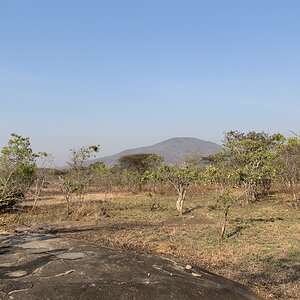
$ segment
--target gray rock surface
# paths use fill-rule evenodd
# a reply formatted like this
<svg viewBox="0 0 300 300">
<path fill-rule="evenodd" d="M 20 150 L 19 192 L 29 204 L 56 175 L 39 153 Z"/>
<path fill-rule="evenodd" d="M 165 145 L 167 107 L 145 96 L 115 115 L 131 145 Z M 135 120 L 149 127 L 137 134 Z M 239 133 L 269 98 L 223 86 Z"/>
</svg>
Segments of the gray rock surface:
<svg viewBox="0 0 300 300">
<path fill-rule="evenodd" d="M 172 299 L 239 300 L 256 300 L 261 299 L 247 288 L 241 285 L 193 266 L 179 263 L 152 255 L 142 255 L 134 253 L 118 251 L 86 244 L 82 242 L 65 238 L 57 235 L 39 234 L 29 233 L 25 235 L 0 235 L 0 299 L 6 300 L 11 299 L 29 300 L 46 299 L 103 299 L 134 299 L 138 300 L 145 299 L 149 300 Z"/>
</svg>

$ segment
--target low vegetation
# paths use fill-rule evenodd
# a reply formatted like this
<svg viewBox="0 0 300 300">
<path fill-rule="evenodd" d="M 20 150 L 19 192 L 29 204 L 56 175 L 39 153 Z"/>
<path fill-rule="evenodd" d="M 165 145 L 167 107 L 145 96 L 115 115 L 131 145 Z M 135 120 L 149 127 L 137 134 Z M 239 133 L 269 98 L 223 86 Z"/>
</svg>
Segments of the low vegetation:
<svg viewBox="0 0 300 300">
<path fill-rule="evenodd" d="M 299 219 L 300 165 L 300 140 L 298 136 L 286 138 L 280 134 L 269 135 L 263 132 L 240 133 L 233 131 L 225 135 L 223 150 L 202 160 L 200 164 L 198 159 L 189 159 L 181 165 L 166 165 L 161 157 L 151 154 L 123 157 L 115 167 L 107 168 L 101 161 L 89 166 L 88 161 L 99 149 L 98 145 L 71 150 L 71 158 L 68 169 L 56 170 L 49 166 L 36 164 L 38 159 L 49 162 L 53 159 L 46 153 L 32 153 L 29 139 L 14 134 L 8 144 L 2 151 L 0 158 L 0 225 L 3 231 L 27 227 L 48 232 L 64 232 L 72 237 L 111 247 L 150 253 L 158 253 L 177 258 L 190 264 L 196 264 L 214 272 L 248 285 L 266 299 L 297 299 L 300 292 L 300 232 Z"/>
</svg>

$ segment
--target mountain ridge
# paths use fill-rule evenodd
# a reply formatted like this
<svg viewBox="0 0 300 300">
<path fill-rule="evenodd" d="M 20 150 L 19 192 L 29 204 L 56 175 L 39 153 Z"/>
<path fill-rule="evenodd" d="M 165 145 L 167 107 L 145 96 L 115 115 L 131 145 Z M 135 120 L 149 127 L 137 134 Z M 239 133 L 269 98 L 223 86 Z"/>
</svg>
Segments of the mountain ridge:
<svg viewBox="0 0 300 300">
<path fill-rule="evenodd" d="M 97 162 L 103 162 L 106 166 L 110 167 L 117 164 L 119 158 L 123 156 L 141 153 L 157 154 L 162 156 L 167 164 L 174 164 L 183 162 L 186 157 L 190 155 L 197 154 L 201 156 L 206 156 L 217 152 L 221 150 L 221 146 L 213 142 L 207 141 L 192 137 L 174 137 L 152 145 L 129 149 L 124 150 L 113 155 L 106 156 L 88 161 L 87 165 Z"/>
</svg>

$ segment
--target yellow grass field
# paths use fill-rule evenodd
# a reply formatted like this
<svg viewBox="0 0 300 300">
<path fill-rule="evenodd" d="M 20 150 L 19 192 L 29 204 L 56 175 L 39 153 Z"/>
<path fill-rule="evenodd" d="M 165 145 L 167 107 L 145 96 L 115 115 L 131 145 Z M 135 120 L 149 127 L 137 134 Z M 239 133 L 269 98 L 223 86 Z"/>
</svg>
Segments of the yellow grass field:
<svg viewBox="0 0 300 300">
<path fill-rule="evenodd" d="M 15 210 L 0 215 L 0 227 L 2 232 L 20 229 L 42 230 L 54 233 L 62 233 L 76 239 L 82 239 L 98 245 L 146 253 L 154 253 L 179 260 L 188 264 L 197 265 L 211 271 L 250 286 L 253 290 L 266 299 L 300 299 L 300 213 L 291 204 L 287 195 L 278 192 L 261 201 L 250 204 L 241 203 L 233 207 L 229 214 L 229 223 L 226 240 L 220 240 L 222 212 L 216 204 L 216 198 L 213 191 L 199 193 L 193 192 L 186 199 L 184 216 L 178 216 L 175 207 L 176 195 L 147 197 L 145 194 L 113 193 L 105 195 L 101 193 L 89 193 L 81 202 L 74 198 L 71 206 L 72 214 L 67 217 L 65 201 L 61 195 L 47 193 L 39 200 L 36 208 L 32 209 L 33 201 L 29 199 L 19 203 Z"/>
</svg>

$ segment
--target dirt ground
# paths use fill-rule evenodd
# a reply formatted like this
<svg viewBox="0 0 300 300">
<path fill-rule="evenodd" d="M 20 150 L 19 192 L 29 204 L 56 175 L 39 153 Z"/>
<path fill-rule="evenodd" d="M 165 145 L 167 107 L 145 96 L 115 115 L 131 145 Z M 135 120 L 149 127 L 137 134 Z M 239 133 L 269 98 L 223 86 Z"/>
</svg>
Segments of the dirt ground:
<svg viewBox="0 0 300 300">
<path fill-rule="evenodd" d="M 66 216 L 65 202 L 61 196 L 57 195 L 53 196 L 46 195 L 38 204 L 36 208 L 32 210 L 32 201 L 28 200 L 20 204 L 14 212 L 7 213 L 0 216 L 0 225 L 3 232 L 10 232 L 23 233 L 34 228 L 35 232 L 40 232 L 52 234 L 64 234 L 64 237 L 86 242 L 100 247 L 104 246 L 120 250 L 131 251 L 147 254 L 156 254 L 161 255 L 203 268 L 248 286 L 265 299 L 300 299 L 300 239 L 299 212 L 291 206 L 285 195 L 276 194 L 263 201 L 248 205 L 238 205 L 231 210 L 226 240 L 220 240 L 221 219 L 222 215 L 216 204 L 215 196 L 208 194 L 199 195 L 195 194 L 190 196 L 185 203 L 185 212 L 183 216 L 178 216 L 174 206 L 176 196 L 158 196 L 150 199 L 143 194 L 134 195 L 129 193 L 108 194 L 105 202 L 103 193 L 91 193 L 82 201 L 73 200 L 72 205 L 72 212 L 71 216 Z"/>
</svg>

